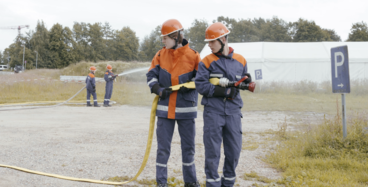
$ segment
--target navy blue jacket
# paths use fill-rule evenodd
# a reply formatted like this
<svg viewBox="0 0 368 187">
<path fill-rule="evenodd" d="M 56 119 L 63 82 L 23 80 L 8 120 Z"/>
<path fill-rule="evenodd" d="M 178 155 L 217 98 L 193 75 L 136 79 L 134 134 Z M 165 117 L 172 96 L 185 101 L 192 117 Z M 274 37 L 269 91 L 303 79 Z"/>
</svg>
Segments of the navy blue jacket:
<svg viewBox="0 0 368 187">
<path fill-rule="evenodd" d="M 199 63 L 198 70 L 195 80 L 196 89 L 203 97 L 201 103 L 204 107 L 204 109 L 217 114 L 224 115 L 230 115 L 238 113 L 241 113 L 241 109 L 243 105 L 243 101 L 239 93 L 233 100 L 229 100 L 222 97 L 213 97 L 215 86 L 210 83 L 209 80 L 211 78 L 218 78 L 225 77 L 229 79 L 229 81 L 237 81 L 244 77 L 247 72 L 247 66 L 246 61 L 242 55 L 234 53 L 232 48 L 230 48 L 230 52 L 228 56 L 219 55 L 211 54 L 207 56 Z"/>
<path fill-rule="evenodd" d="M 86 79 L 85 84 L 86 82 L 86 87 L 89 92 L 93 92 L 93 90 L 95 90 L 96 83 L 95 82 L 95 78 L 94 74 L 90 73 L 89 73 Z"/>
<path fill-rule="evenodd" d="M 113 80 L 116 78 L 112 72 L 109 72 L 108 69 L 105 73 L 104 78 L 106 82 L 106 86 L 111 84 L 112 85 L 113 84 Z M 112 76 L 112 78 L 111 79 L 107 77 Z"/>
</svg>

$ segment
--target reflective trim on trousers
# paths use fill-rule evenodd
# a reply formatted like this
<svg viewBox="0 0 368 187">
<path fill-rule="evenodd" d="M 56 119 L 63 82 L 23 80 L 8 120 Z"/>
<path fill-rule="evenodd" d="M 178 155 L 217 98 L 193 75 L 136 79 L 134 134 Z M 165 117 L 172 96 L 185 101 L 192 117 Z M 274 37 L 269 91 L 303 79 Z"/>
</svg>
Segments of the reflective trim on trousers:
<svg viewBox="0 0 368 187">
<path fill-rule="evenodd" d="M 97 100 L 95 100 L 93 101 L 97 102 Z"/>
<path fill-rule="evenodd" d="M 166 164 L 156 163 L 156 166 L 164 167 L 168 167 L 167 166 Z"/>
<path fill-rule="evenodd" d="M 206 179 L 207 182 L 218 182 L 222 179 L 220 178 L 216 178 L 218 179 Z"/>
<path fill-rule="evenodd" d="M 184 163 L 183 161 L 183 166 L 190 166 L 194 164 L 196 162 L 194 161 L 190 163 Z"/>
<path fill-rule="evenodd" d="M 219 78 L 223 77 L 223 74 L 210 74 L 210 77 L 221 77 Z"/>
<path fill-rule="evenodd" d="M 105 101 L 109 101 L 111 99 L 104 99 Z"/>
<path fill-rule="evenodd" d="M 155 78 L 153 78 L 146 84 L 148 85 L 153 82 L 157 82 L 159 80 Z"/>
<path fill-rule="evenodd" d="M 88 103 L 90 100 L 87 100 Z"/>
<path fill-rule="evenodd" d="M 225 179 L 223 180 L 227 180 L 232 181 L 236 179 L 236 176 L 231 178 L 228 178 L 223 176 L 221 177 Z"/>
<path fill-rule="evenodd" d="M 184 113 L 197 112 L 197 107 L 176 107 L 175 112 L 178 113 Z M 168 106 L 160 105 L 158 105 L 157 108 L 157 110 L 164 111 L 168 111 Z"/>
</svg>

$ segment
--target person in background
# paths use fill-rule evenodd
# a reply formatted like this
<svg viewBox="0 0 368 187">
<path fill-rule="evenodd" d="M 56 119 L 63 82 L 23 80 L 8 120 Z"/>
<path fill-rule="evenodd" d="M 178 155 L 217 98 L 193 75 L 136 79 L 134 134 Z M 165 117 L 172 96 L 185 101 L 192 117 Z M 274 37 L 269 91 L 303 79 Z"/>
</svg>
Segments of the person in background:
<svg viewBox="0 0 368 187">
<path fill-rule="evenodd" d="M 110 100 L 112 95 L 113 87 L 113 80 L 119 75 L 114 75 L 112 71 L 112 67 L 111 65 L 107 65 L 107 69 L 105 73 L 104 78 L 106 82 L 105 92 L 104 103 L 103 107 L 111 107 L 111 105 L 109 105 Z"/>
<path fill-rule="evenodd" d="M 90 102 L 90 97 L 91 93 L 93 95 L 94 103 L 93 107 L 100 107 L 97 102 L 96 88 L 95 75 L 94 75 L 96 71 L 96 67 L 92 66 L 90 68 L 90 72 L 87 77 L 85 83 L 86 83 L 87 95 L 87 107 L 88 107 L 92 106 Z"/>
</svg>

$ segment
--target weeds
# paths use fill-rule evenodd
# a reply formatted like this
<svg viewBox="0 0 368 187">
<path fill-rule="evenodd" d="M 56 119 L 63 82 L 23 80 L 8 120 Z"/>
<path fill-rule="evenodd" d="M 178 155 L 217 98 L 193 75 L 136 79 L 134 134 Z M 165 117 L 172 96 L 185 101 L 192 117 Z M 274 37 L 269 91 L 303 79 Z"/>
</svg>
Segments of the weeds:
<svg viewBox="0 0 368 187">
<path fill-rule="evenodd" d="M 368 121 L 366 115 L 357 115 L 348 121 L 348 135 L 346 139 L 343 139 L 342 132 L 342 125 L 341 120 L 338 116 L 333 119 L 325 119 L 320 125 L 312 126 L 305 131 L 289 132 L 285 134 L 286 138 L 280 139 L 280 143 L 277 147 L 275 152 L 269 153 L 266 157 L 266 161 L 276 168 L 283 172 L 283 178 L 277 181 L 277 183 L 287 186 L 368 186 L 368 136 L 362 132 L 368 127 Z"/>
</svg>

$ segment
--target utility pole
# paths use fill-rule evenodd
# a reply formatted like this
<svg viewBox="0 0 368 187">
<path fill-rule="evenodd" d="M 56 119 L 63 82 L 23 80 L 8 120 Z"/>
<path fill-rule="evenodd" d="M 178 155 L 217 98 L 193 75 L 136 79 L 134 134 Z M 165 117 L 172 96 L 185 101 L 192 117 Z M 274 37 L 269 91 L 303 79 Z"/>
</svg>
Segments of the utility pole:
<svg viewBox="0 0 368 187">
<path fill-rule="evenodd" d="M 37 64 L 38 56 L 38 52 L 36 51 L 35 50 L 36 54 L 36 70 L 37 68 Z"/>
<path fill-rule="evenodd" d="M 23 71 L 25 71 L 24 66 L 24 61 L 25 49 L 25 45 L 23 44 L 22 46 L 24 47 L 23 54 L 23 63 L 22 61 L 23 65 L 22 63 L 23 67 Z"/>
</svg>

